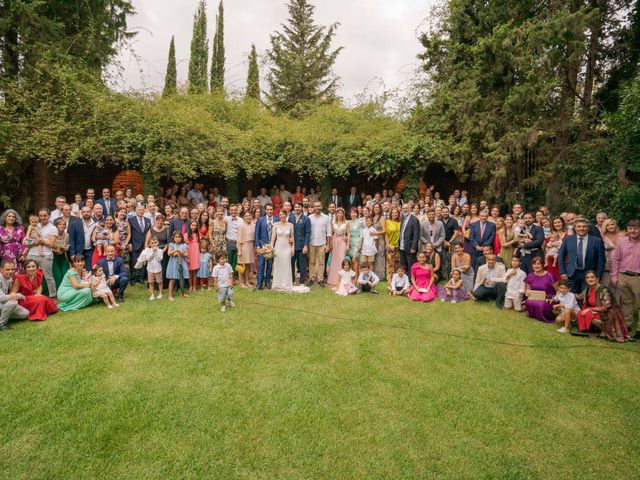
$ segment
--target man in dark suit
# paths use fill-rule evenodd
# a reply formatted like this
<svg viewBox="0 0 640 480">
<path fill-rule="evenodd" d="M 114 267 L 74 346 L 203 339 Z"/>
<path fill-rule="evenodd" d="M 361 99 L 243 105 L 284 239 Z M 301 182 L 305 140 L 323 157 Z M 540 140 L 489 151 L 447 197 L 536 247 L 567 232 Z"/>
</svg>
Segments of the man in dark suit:
<svg viewBox="0 0 640 480">
<path fill-rule="evenodd" d="M 295 279 L 295 271 L 296 263 L 300 276 L 300 285 L 304 285 L 307 271 L 306 257 L 310 240 L 311 228 L 311 223 L 308 217 L 303 214 L 302 202 L 295 202 L 294 211 L 288 216 L 288 221 L 293 224 L 294 234 L 294 255 L 291 260 L 292 270 L 292 278 Z"/>
<path fill-rule="evenodd" d="M 171 239 L 175 231 L 181 232 L 184 236 L 188 230 L 189 218 L 189 209 L 186 207 L 182 207 L 179 211 L 178 217 L 171 220 L 169 228 L 169 235 Z"/>
<path fill-rule="evenodd" d="M 131 238 L 130 242 L 132 249 L 130 257 L 131 279 L 131 284 L 135 286 L 135 282 L 144 283 L 144 269 L 135 269 L 135 265 L 140 254 L 144 248 L 147 233 L 151 227 L 151 223 L 149 219 L 144 217 L 145 207 L 139 203 L 136 208 L 136 215 L 129 218 L 129 226 L 131 233 Z"/>
<path fill-rule="evenodd" d="M 523 217 L 525 224 L 525 234 L 531 237 L 517 244 L 520 250 L 521 264 L 521 269 L 528 274 L 533 271 L 532 262 L 535 257 L 544 257 L 544 253 L 542 247 L 545 241 L 545 237 L 543 228 L 534 224 L 535 215 L 530 212 L 526 212 Z"/>
<path fill-rule="evenodd" d="M 126 267 L 123 260 L 115 255 L 115 248 L 112 244 L 106 247 L 106 256 L 97 263 L 102 269 L 107 280 L 107 284 L 112 290 L 116 297 L 116 301 L 120 302 L 124 302 L 124 293 L 127 287 L 129 279 Z"/>
<path fill-rule="evenodd" d="M 349 196 L 345 197 L 344 202 L 344 207 L 347 214 L 347 218 L 349 218 L 349 211 L 353 208 L 358 207 L 361 203 L 360 195 L 358 195 L 356 187 L 352 185 Z"/>
<path fill-rule="evenodd" d="M 272 230 L 274 224 L 273 209 L 273 205 L 267 204 L 265 207 L 265 215 L 259 218 L 255 228 L 255 240 L 256 248 L 259 249 L 270 243 Z M 256 289 L 261 291 L 264 287 L 271 289 L 271 275 L 273 262 L 273 258 L 266 258 L 262 255 L 259 255 L 258 262 L 258 272 Z"/>
<path fill-rule="evenodd" d="M 98 199 L 95 203 L 101 205 L 103 208 L 103 216 L 105 217 L 108 215 L 115 215 L 117 208 L 117 203 L 115 198 L 111 197 L 109 188 L 102 188 L 102 198 Z"/>
<path fill-rule="evenodd" d="M 588 233 L 589 229 L 589 223 L 584 219 L 579 219 L 575 221 L 574 235 L 568 236 L 563 240 L 558 257 L 558 264 L 560 273 L 563 280 L 570 280 L 572 284 L 572 292 L 577 293 L 581 293 L 586 287 L 584 276 L 585 272 L 591 270 L 595 271 L 600 279 L 603 277 L 605 265 L 605 254 L 604 245 L 601 239 Z"/>
<path fill-rule="evenodd" d="M 344 207 L 343 206 L 343 200 L 338 194 L 337 188 L 333 188 L 331 192 L 331 197 L 330 195 L 329 203 L 333 203 L 338 208 Z"/>
<path fill-rule="evenodd" d="M 420 235 L 420 221 L 411 213 L 409 204 L 405 203 L 402 207 L 401 226 L 399 244 L 399 254 L 401 263 L 405 268 L 409 276 L 412 265 L 417 261 L 416 256 Z"/>
<path fill-rule="evenodd" d="M 472 247 L 472 259 L 474 270 L 477 270 L 477 259 L 483 255 L 483 246 L 493 246 L 495 240 L 496 230 L 495 224 L 488 221 L 488 212 L 484 209 L 480 214 L 480 221 L 471 224 L 470 235 L 469 239 Z"/>
<path fill-rule="evenodd" d="M 76 255 L 83 255 L 84 247 L 85 243 L 84 232 L 81 219 L 71 215 L 71 206 L 68 204 L 64 204 L 61 209 L 62 217 L 65 221 L 67 225 L 67 230 L 69 246 L 68 254 L 70 257 Z"/>
</svg>

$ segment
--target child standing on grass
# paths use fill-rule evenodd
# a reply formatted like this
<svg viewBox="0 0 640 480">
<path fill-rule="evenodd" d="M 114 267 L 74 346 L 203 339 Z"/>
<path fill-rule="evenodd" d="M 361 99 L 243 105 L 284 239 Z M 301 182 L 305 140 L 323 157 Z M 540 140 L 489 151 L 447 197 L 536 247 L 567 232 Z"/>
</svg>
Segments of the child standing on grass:
<svg viewBox="0 0 640 480">
<path fill-rule="evenodd" d="M 458 269 L 453 269 L 451 278 L 444 287 L 437 286 L 441 302 L 449 301 L 454 304 L 460 301 L 464 301 L 468 299 L 470 295 L 464 287 L 462 279 L 462 272 Z"/>
<path fill-rule="evenodd" d="M 149 244 L 149 248 L 151 249 L 151 254 L 147 262 L 147 270 L 150 296 L 150 300 L 154 300 L 156 298 L 161 299 L 163 291 L 162 262 L 164 254 L 164 249 L 159 248 L 159 240 L 155 237 L 151 237 Z M 158 284 L 158 294 L 155 298 L 154 284 Z"/>
<path fill-rule="evenodd" d="M 379 282 L 379 277 L 375 273 L 370 270 L 370 265 L 368 261 L 363 261 L 360 266 L 360 274 L 358 278 L 358 284 L 362 292 L 369 292 L 375 294 L 380 293 L 374 289 Z"/>
<path fill-rule="evenodd" d="M 388 287 L 388 292 L 393 296 L 404 296 L 407 292 L 411 286 L 410 278 L 406 275 L 406 270 L 404 266 L 400 265 L 397 269 L 393 276 L 390 284 Z"/>
<path fill-rule="evenodd" d="M 375 257 L 377 253 L 377 249 L 376 242 L 378 233 L 373 226 L 373 221 L 372 217 L 367 217 L 365 221 L 365 227 L 362 232 L 362 243 L 360 248 L 361 252 L 360 261 L 372 264 L 375 262 Z"/>
<path fill-rule="evenodd" d="M 575 296 L 571 291 L 571 282 L 567 280 L 563 280 L 558 283 L 557 294 L 552 298 L 553 306 L 553 311 L 556 316 L 556 322 L 562 324 L 562 327 L 557 330 L 560 333 L 568 333 L 572 322 L 576 317 L 577 313 L 580 309 Z"/>
<path fill-rule="evenodd" d="M 506 271 L 505 277 L 507 285 L 504 307 L 506 309 L 513 309 L 518 312 L 523 311 L 523 298 L 526 288 L 525 281 L 526 273 L 520 269 L 521 261 L 521 257 L 513 256 L 511 260 L 511 268 Z"/>
<path fill-rule="evenodd" d="M 109 309 L 120 306 L 116 302 L 113 292 L 107 284 L 105 275 L 102 267 L 96 266 L 92 269 L 92 274 L 90 278 L 90 283 L 92 290 L 93 298 L 101 298 Z"/>
<path fill-rule="evenodd" d="M 213 260 L 212 256 L 208 251 L 208 241 L 205 239 L 200 239 L 200 265 L 199 269 L 197 273 L 197 277 L 204 291 L 207 286 L 207 290 L 211 290 L 210 282 L 213 266 Z"/>
<path fill-rule="evenodd" d="M 356 276 L 355 272 L 351 268 L 351 264 L 350 260 L 346 259 L 342 262 L 342 270 L 338 271 L 339 280 L 338 285 L 335 289 L 335 291 L 338 295 L 345 296 L 357 293 L 357 288 L 354 284 L 354 279 Z"/>
<path fill-rule="evenodd" d="M 166 274 L 168 279 L 170 279 L 168 287 L 169 288 L 168 297 L 170 301 L 174 301 L 173 292 L 176 280 L 183 283 L 187 279 L 189 274 L 187 257 L 188 255 L 188 247 L 184 242 L 184 238 L 181 232 L 177 231 L 173 233 L 172 241 L 168 246 L 168 255 L 170 258 L 167 267 Z M 186 296 L 183 291 L 182 295 Z"/>
<path fill-rule="evenodd" d="M 188 249 L 189 279 L 189 289 L 192 293 L 196 291 L 197 273 L 200 267 L 200 247 L 199 249 L 200 239 L 199 227 L 197 221 L 192 221 L 189 226 L 186 238 L 186 242 Z"/>
<path fill-rule="evenodd" d="M 218 300 L 221 306 L 220 311 L 225 313 L 226 307 L 226 301 L 228 298 L 230 307 L 235 307 L 235 303 L 233 301 L 233 287 L 234 283 L 233 276 L 233 269 L 227 261 L 226 253 L 222 252 L 216 255 L 217 263 L 213 269 L 214 287 L 218 294 Z"/>
</svg>

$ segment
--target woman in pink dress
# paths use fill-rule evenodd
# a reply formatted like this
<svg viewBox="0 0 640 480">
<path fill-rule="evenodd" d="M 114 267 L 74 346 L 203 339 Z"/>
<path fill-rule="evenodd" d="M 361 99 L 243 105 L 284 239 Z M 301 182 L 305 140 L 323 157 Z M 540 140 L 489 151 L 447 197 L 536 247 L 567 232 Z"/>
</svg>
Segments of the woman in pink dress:
<svg viewBox="0 0 640 480">
<path fill-rule="evenodd" d="M 17 272 L 20 273 L 22 270 L 22 260 L 26 249 L 23 244 L 25 236 L 24 228 L 20 217 L 16 211 L 12 209 L 7 209 L 0 217 L 0 261 L 5 260 L 11 260 L 15 262 Z"/>
<path fill-rule="evenodd" d="M 189 276 L 189 291 L 194 292 L 196 291 L 197 279 L 197 273 L 200 267 L 200 238 L 198 221 L 192 221 L 190 224 L 189 229 L 185 238 L 188 248 L 188 252 L 187 256 L 188 260 Z"/>
<path fill-rule="evenodd" d="M 339 273 L 346 255 L 350 239 L 350 231 L 349 224 L 346 220 L 345 216 L 345 212 L 343 208 L 337 208 L 335 215 L 335 220 L 332 224 L 332 231 L 333 229 L 331 256 L 327 280 L 327 284 L 336 287 L 340 280 Z"/>
<path fill-rule="evenodd" d="M 437 297 L 437 288 L 435 284 L 435 276 L 432 267 L 427 262 L 426 255 L 423 253 L 419 253 L 417 257 L 418 262 L 414 264 L 411 269 L 411 280 L 412 286 L 407 294 L 411 300 L 423 302 L 429 302 L 433 300 Z"/>
</svg>

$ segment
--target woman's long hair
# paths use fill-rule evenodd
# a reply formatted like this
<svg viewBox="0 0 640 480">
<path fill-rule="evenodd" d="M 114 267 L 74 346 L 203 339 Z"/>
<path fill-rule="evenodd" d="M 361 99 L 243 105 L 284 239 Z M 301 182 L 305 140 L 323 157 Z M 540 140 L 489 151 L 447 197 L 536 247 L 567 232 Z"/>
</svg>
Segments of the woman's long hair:
<svg viewBox="0 0 640 480">
<path fill-rule="evenodd" d="M 16 223 L 15 221 L 16 226 L 20 226 L 24 224 L 21 217 L 18 213 L 18 212 L 13 209 L 6 209 L 0 216 L 0 226 L 4 227 L 6 226 L 6 222 L 7 216 L 11 213 L 15 214 L 16 219 Z"/>
</svg>

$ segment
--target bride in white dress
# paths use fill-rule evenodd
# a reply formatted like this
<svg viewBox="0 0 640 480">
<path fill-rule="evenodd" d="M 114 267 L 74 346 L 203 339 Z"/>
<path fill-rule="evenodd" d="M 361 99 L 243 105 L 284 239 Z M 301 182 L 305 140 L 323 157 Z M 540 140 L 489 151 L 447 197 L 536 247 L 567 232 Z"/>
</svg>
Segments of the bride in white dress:
<svg viewBox="0 0 640 480">
<path fill-rule="evenodd" d="M 293 225 L 287 221 L 286 213 L 282 210 L 279 215 L 280 221 L 273 226 L 271 241 L 271 246 L 273 247 L 275 256 L 273 262 L 273 273 L 272 290 L 290 292 L 293 286 L 292 275 L 291 259 L 294 253 L 293 236 Z"/>
</svg>

